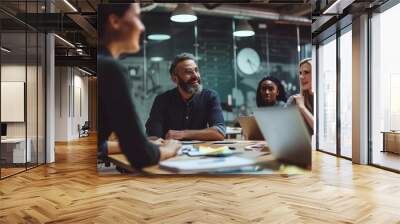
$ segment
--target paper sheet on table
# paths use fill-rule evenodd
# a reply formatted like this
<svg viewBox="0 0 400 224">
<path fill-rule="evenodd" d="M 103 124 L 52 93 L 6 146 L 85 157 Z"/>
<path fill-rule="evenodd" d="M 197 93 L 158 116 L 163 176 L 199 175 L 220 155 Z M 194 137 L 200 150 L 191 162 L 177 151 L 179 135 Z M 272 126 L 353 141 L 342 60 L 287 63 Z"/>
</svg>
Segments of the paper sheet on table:
<svg viewBox="0 0 400 224">
<path fill-rule="evenodd" d="M 203 154 L 212 154 L 210 155 L 216 154 L 227 153 L 231 153 L 230 149 L 227 146 L 217 147 L 216 148 L 204 146 L 200 146 L 199 148 L 199 152 Z"/>
<path fill-rule="evenodd" d="M 232 156 L 233 157 L 215 158 L 203 158 L 192 160 L 167 160 L 160 162 L 160 168 L 169 170 L 178 171 L 182 171 L 192 173 L 203 172 L 222 171 L 239 170 L 245 167 L 251 166 L 255 165 L 255 161 L 253 160 Z"/>
</svg>

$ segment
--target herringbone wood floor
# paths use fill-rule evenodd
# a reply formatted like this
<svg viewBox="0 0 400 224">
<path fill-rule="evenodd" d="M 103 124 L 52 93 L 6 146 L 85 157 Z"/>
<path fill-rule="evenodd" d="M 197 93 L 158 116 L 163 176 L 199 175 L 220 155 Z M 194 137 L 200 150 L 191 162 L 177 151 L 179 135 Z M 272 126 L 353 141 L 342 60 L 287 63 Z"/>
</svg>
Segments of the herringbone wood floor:
<svg viewBox="0 0 400 224">
<path fill-rule="evenodd" d="M 139 177 L 117 175 L 113 176 L 98 176 L 96 172 L 95 138 L 86 138 L 82 140 L 65 144 L 57 144 L 56 153 L 57 163 L 40 167 L 7 179 L 0 181 L 0 223 L 173 223 L 375 223 L 400 223 L 400 175 L 368 166 L 351 165 L 351 162 L 318 152 L 313 152 L 313 172 L 307 175 L 286 176 L 239 176 L 217 177 L 207 176 L 179 177 L 175 176 Z"/>
</svg>

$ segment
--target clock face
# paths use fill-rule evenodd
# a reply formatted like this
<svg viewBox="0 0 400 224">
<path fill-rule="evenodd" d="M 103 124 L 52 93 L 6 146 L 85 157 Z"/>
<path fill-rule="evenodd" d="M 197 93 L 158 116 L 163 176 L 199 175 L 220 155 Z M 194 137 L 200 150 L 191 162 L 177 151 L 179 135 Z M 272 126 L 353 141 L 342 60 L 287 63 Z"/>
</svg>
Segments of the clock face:
<svg viewBox="0 0 400 224">
<path fill-rule="evenodd" d="M 239 52 L 237 56 L 237 64 L 241 72 L 242 72 L 247 75 L 251 75 L 257 72 L 259 68 L 260 64 L 260 58 L 258 54 L 254 49 L 250 48 L 244 48 L 239 51 Z"/>
</svg>

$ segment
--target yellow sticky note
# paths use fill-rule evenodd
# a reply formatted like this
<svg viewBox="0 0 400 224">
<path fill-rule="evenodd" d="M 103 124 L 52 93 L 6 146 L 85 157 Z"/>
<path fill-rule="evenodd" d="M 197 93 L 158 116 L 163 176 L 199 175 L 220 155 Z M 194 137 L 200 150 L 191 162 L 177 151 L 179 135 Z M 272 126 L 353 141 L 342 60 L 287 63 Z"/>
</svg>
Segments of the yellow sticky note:
<svg viewBox="0 0 400 224">
<path fill-rule="evenodd" d="M 216 148 L 201 146 L 199 148 L 199 152 L 209 154 L 217 154 L 222 153 L 226 150 L 228 150 L 230 149 L 226 146 Z"/>
</svg>

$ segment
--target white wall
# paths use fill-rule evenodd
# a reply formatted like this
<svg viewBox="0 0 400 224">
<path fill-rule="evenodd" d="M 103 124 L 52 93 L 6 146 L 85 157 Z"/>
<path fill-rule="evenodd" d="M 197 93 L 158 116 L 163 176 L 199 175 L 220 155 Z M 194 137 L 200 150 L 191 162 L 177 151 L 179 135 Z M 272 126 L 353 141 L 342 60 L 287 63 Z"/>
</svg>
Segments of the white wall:
<svg viewBox="0 0 400 224">
<path fill-rule="evenodd" d="M 36 67 L 32 66 L 25 67 L 25 65 L 11 64 L 9 65 L 1 65 L 1 81 L 5 82 L 10 81 L 26 82 L 25 78 L 26 72 L 25 68 L 27 71 L 29 83 L 29 86 L 36 86 L 36 81 L 29 76 L 33 74 L 36 75 Z M 25 137 L 25 122 L 7 122 L 7 137 Z M 36 88 L 27 88 L 27 103 L 30 108 L 28 112 L 36 110 Z M 28 127 L 33 127 L 36 131 L 36 125 L 30 123 L 32 122 L 36 123 L 36 113 L 27 113 Z M 8 108 L 1 108 L 1 110 L 5 110 Z M 28 129 L 28 138 L 30 132 Z M 33 104 L 30 103 L 33 102 Z"/>
<path fill-rule="evenodd" d="M 73 115 L 72 124 L 72 130 L 71 134 L 76 137 L 78 137 L 78 130 L 77 128 L 78 124 L 83 125 L 85 121 L 88 121 L 88 78 L 87 76 L 83 77 L 83 73 L 82 73 L 78 70 L 75 69 L 74 72 L 75 73 L 74 78 L 74 84 L 73 82 L 74 90 L 73 95 L 74 101 Z M 78 75 L 76 74 L 78 71 Z"/>
<path fill-rule="evenodd" d="M 1 80 L 4 81 L 20 81 L 25 82 L 25 75 L 26 73 L 25 68 L 26 70 L 25 65 L 21 65 L 16 64 L 12 65 L 2 65 L 1 68 Z M 12 123 L 7 123 L 7 137 L 25 137 L 25 123 L 23 122 L 10 122 Z M 1 110 L 5 110 L 7 108 L 1 108 Z"/>
<path fill-rule="evenodd" d="M 7 122 L 7 138 L 25 138 L 25 134 L 29 140 L 32 153 L 32 161 L 35 162 L 37 157 L 40 163 L 44 163 L 44 153 L 45 148 L 44 135 L 45 134 L 44 127 L 45 123 L 44 118 L 44 88 L 44 75 L 42 72 L 42 67 L 38 67 L 30 65 L 26 67 L 25 64 L 3 64 L 1 67 L 1 80 L 14 82 L 17 81 L 26 83 L 26 105 L 22 109 L 24 114 L 26 111 L 26 121 L 22 122 Z M 2 111 L 11 108 L 1 108 Z M 8 96 L 1 96 L 4 97 Z"/>
<path fill-rule="evenodd" d="M 69 68 L 65 67 L 56 67 L 55 70 L 55 141 L 67 141 L 68 139 L 69 126 L 68 124 L 69 110 L 68 112 L 69 104 L 69 96 L 68 96 L 70 80 L 69 73 Z"/>
<path fill-rule="evenodd" d="M 56 80 L 55 103 L 55 120 L 56 126 L 55 141 L 70 141 L 79 137 L 78 128 L 78 124 L 83 125 L 88 119 L 88 78 L 81 72 L 78 69 L 70 67 L 56 67 Z"/>
</svg>

